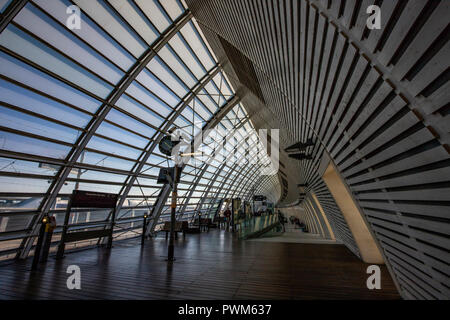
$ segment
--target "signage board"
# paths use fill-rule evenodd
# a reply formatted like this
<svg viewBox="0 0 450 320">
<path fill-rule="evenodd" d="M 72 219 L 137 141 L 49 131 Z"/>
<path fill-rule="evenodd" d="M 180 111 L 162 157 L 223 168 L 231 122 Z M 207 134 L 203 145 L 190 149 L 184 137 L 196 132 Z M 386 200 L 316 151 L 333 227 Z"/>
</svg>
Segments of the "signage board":
<svg viewBox="0 0 450 320">
<path fill-rule="evenodd" d="M 74 190 L 72 196 L 71 207 L 78 208 L 115 208 L 118 199 L 118 195 L 114 194 L 95 192 L 88 191 Z"/>
</svg>

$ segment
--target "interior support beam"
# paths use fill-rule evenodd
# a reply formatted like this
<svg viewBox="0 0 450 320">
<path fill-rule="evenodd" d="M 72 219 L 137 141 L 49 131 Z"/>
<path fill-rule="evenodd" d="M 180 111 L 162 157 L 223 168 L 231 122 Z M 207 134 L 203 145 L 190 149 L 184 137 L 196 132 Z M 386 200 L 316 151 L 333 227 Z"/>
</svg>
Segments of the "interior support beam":
<svg viewBox="0 0 450 320">
<path fill-rule="evenodd" d="M 11 3 L 6 9 L 2 15 L 1 13 L 0 30 L 0 34 L 5 29 L 14 18 L 28 2 L 30 0 L 16 0 L 11 2 Z"/>
<path fill-rule="evenodd" d="M 368 227 L 362 213 L 352 196 L 351 192 L 332 163 L 330 163 L 324 174 L 323 178 L 335 200 L 341 211 L 352 233 L 361 255 L 362 260 L 367 263 L 383 264 L 384 260 L 380 250 L 372 233 Z"/>
<path fill-rule="evenodd" d="M 334 234 L 333 229 L 331 226 L 323 208 L 321 205 L 319 200 L 315 194 L 312 191 L 311 196 L 314 202 L 315 206 L 322 216 L 328 231 L 330 236 L 332 240 L 334 240 L 336 239 Z"/>
<path fill-rule="evenodd" d="M 145 237 L 154 233 L 154 230 L 159 220 L 159 218 L 168 198 L 170 194 L 171 188 L 169 184 L 165 184 L 157 200 L 154 205 L 154 208 L 153 213 L 151 219 L 151 224 L 150 228 L 146 228 L 146 232 Z"/>
<path fill-rule="evenodd" d="M 317 214 L 317 210 L 316 209 L 309 199 L 305 199 L 304 201 L 306 210 L 309 214 L 315 226 L 316 232 L 318 234 L 324 238 L 327 238 L 326 233 L 325 233 L 321 222 Z"/>
</svg>

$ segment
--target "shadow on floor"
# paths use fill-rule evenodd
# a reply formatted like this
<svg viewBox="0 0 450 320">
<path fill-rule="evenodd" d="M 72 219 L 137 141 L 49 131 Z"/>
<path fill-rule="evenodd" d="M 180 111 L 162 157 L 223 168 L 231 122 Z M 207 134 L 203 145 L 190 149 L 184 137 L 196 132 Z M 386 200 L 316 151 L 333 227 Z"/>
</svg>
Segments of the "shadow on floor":
<svg viewBox="0 0 450 320">
<path fill-rule="evenodd" d="M 343 245 L 329 244 L 279 243 L 256 241 L 240 241 L 229 232 L 213 229 L 209 233 L 191 234 L 177 240 L 175 250 L 176 262 L 169 266 L 165 260 L 167 252 L 167 241 L 162 237 L 147 241 L 144 247 L 140 247 L 140 241 L 135 239 L 115 244 L 111 250 L 98 248 L 67 254 L 63 260 L 56 261 L 52 257 L 45 265 L 41 264 L 37 272 L 30 272 L 31 260 L 0 267 L 0 299 L 400 299 L 386 268 L 382 265 L 381 290 L 368 290 L 366 286 L 366 266 Z M 68 265 L 78 265 L 81 271 L 81 290 L 68 290 L 66 283 L 69 276 L 66 272 Z"/>
</svg>

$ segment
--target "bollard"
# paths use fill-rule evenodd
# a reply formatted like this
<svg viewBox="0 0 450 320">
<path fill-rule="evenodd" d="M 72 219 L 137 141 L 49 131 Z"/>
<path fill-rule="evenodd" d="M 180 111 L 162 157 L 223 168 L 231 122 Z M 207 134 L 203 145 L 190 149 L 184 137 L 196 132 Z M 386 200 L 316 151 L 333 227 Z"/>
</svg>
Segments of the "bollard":
<svg viewBox="0 0 450 320">
<path fill-rule="evenodd" d="M 56 220 L 54 216 L 50 216 L 48 220 L 48 223 L 46 223 L 45 230 L 43 246 L 42 258 L 42 262 L 46 262 L 48 258 L 53 232 L 56 227 Z"/>
<path fill-rule="evenodd" d="M 46 225 L 48 222 L 48 216 L 44 216 L 41 222 L 40 233 L 39 231 L 38 241 L 36 245 L 32 264 L 31 270 L 36 270 L 40 259 L 40 255 L 42 246 L 44 239 Z"/>
<path fill-rule="evenodd" d="M 146 214 L 144 215 L 143 226 L 141 240 L 141 245 L 144 245 L 146 229 L 147 225 L 147 221 L 148 215 Z"/>
</svg>

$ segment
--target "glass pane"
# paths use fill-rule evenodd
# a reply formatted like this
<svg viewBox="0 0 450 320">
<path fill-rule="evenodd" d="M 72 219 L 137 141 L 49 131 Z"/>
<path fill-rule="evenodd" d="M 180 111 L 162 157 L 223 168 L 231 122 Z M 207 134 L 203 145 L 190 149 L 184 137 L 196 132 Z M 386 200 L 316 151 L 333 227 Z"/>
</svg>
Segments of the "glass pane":
<svg viewBox="0 0 450 320">
<path fill-rule="evenodd" d="M 159 31 L 161 33 L 170 26 L 170 21 L 166 14 L 162 11 L 160 7 L 155 0 L 135 0 L 136 3 L 151 21 Z"/>
<path fill-rule="evenodd" d="M 154 111 L 165 118 L 169 115 L 172 110 L 171 108 L 157 97 L 136 82 L 133 82 L 126 91 L 129 95 Z"/>
<path fill-rule="evenodd" d="M 193 53 L 191 49 L 180 35 L 181 34 L 176 34 L 169 42 L 171 48 L 175 51 L 178 56 L 182 58 L 184 62 L 189 68 L 196 78 L 199 79 L 206 74 L 206 70 L 199 62 L 197 58 Z"/>
<path fill-rule="evenodd" d="M 102 98 L 106 98 L 112 89 L 112 87 L 86 70 L 80 68 L 80 66 L 69 60 L 52 49 L 43 45 L 34 38 L 26 34 L 14 26 L 10 25 L 0 34 L 0 44 L 50 71 L 89 91 Z"/>
<path fill-rule="evenodd" d="M 149 70 L 163 82 L 164 82 L 167 87 L 171 88 L 171 90 L 175 92 L 179 97 L 184 97 L 188 93 L 188 89 L 184 83 L 179 80 L 167 66 L 163 61 L 156 56 L 148 65 Z"/>
<path fill-rule="evenodd" d="M 194 87 L 197 82 L 197 80 L 192 74 L 178 57 L 174 55 L 174 51 L 167 45 L 159 51 L 159 56 L 168 66 L 179 78 L 184 83 L 190 88 Z"/>
<path fill-rule="evenodd" d="M 143 105 L 134 100 L 127 95 L 123 95 L 117 102 L 117 106 L 121 109 L 135 116 L 156 127 L 159 127 L 163 121 L 162 117 L 156 114 Z"/>
<path fill-rule="evenodd" d="M 79 131 L 35 117 L 0 106 L 0 126 L 6 127 L 49 138 L 55 138 L 61 141 L 72 143 L 75 142 L 79 135 Z"/>
<path fill-rule="evenodd" d="M 140 148 L 145 148 L 148 142 L 148 140 L 141 137 L 130 132 L 108 123 L 103 122 L 97 130 L 96 134 L 100 135 L 134 146 Z"/>
<path fill-rule="evenodd" d="M 130 0 L 107 0 L 125 19 L 138 34 L 150 45 L 158 38 L 159 34 L 155 27 L 151 24 L 139 8 Z"/>
<path fill-rule="evenodd" d="M 40 114 L 63 122 L 67 122 L 75 126 L 83 127 L 87 124 L 91 117 L 88 115 L 48 98 L 44 97 L 33 92 L 0 79 L 0 95 L 3 102 L 7 104 L 13 105 L 32 112 Z"/>
<path fill-rule="evenodd" d="M 97 151 L 101 151 L 124 157 L 131 159 L 136 159 L 140 156 L 142 152 L 138 150 L 127 147 L 118 143 L 113 142 L 99 137 L 94 137 L 88 142 L 87 148 L 93 149 Z"/>
<path fill-rule="evenodd" d="M 70 103 L 80 108 L 93 113 L 97 110 L 100 105 L 100 102 L 61 82 L 51 77 L 46 74 L 35 69 L 1 52 L 0 53 L 0 73 L 5 76 L 24 84 L 51 96 Z"/>
<path fill-rule="evenodd" d="M 80 7 L 85 12 L 115 39 L 130 52 L 136 58 L 142 55 L 145 50 L 146 45 L 143 41 L 139 39 L 137 35 L 124 24 L 120 20 L 114 13 L 112 9 L 108 5 L 102 1 L 82 0 L 74 0 L 74 3 Z"/>
<path fill-rule="evenodd" d="M 180 101 L 180 97 L 178 96 L 172 91 L 168 87 L 149 71 L 145 68 L 138 76 L 136 79 L 140 84 L 156 95 L 163 101 L 165 101 L 170 107 L 174 108 L 178 105 Z"/>
<path fill-rule="evenodd" d="M 216 63 L 207 48 L 196 29 L 195 30 L 194 25 L 192 22 L 188 22 L 180 31 L 184 38 L 189 44 L 193 51 L 201 62 L 206 70 L 212 69 Z"/>
<path fill-rule="evenodd" d="M 123 72 L 105 59 L 80 40 L 73 35 L 68 28 L 64 27 L 48 18 L 48 16 L 34 6 L 28 5 L 15 17 L 14 21 L 37 36 L 73 59 L 81 62 L 85 67 L 113 84 L 117 84 L 123 76 Z"/>
<path fill-rule="evenodd" d="M 0 0 L 0 11 L 1 13 L 5 11 L 3 10 L 7 10 L 6 9 L 12 1 L 13 0 Z"/>
<path fill-rule="evenodd" d="M 165 1 L 161 1 L 161 5 L 163 6 L 165 10 L 172 20 L 176 20 L 185 10 L 178 0 L 163 0 Z"/>
<path fill-rule="evenodd" d="M 70 147 L 59 145 L 54 143 L 36 139 L 22 136 L 8 132 L 4 132 L 0 131 L 0 149 L 16 152 L 42 156 L 52 158 L 64 159 L 69 151 L 70 151 Z"/>
<path fill-rule="evenodd" d="M 113 109 L 109 113 L 106 118 L 106 119 L 111 121 L 122 126 L 123 127 L 128 128 L 145 136 L 149 138 L 153 137 L 156 132 L 157 131 L 137 120 L 132 118 L 117 110 Z"/>
<path fill-rule="evenodd" d="M 82 27 L 79 29 L 70 30 L 75 34 L 81 38 L 93 47 L 98 49 L 105 56 L 119 66 L 123 70 L 127 70 L 131 67 L 135 60 L 131 54 L 130 54 L 116 42 L 105 32 L 92 21 L 87 15 L 82 15 Z M 65 25 L 67 20 L 66 8 L 73 4 L 67 0 L 54 0 L 50 1 L 46 0 L 35 0 L 34 3 L 38 4 L 41 8 L 53 16 L 56 20 Z"/>
<path fill-rule="evenodd" d="M 52 180 L 32 179 L 12 177 L 0 177 L 1 182 L 0 185 L 0 193 L 35 193 L 44 194 L 47 190 L 51 181 Z"/>
<path fill-rule="evenodd" d="M 117 158 L 112 156 L 102 154 L 91 151 L 84 151 L 80 156 L 79 163 L 86 164 L 90 164 L 96 166 L 115 169 L 129 171 L 134 166 L 135 162 Z"/>
</svg>

